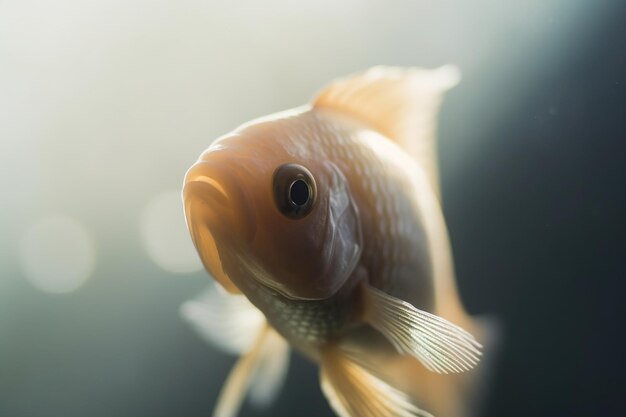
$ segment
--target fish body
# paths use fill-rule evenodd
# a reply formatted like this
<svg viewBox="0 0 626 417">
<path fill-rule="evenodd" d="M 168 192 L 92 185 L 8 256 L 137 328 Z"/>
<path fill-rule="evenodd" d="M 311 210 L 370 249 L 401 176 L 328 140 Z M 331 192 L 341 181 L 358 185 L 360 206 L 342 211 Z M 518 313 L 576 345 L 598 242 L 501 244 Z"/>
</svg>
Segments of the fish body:
<svg viewBox="0 0 626 417">
<path fill-rule="evenodd" d="M 248 308 L 260 311 L 265 318 L 227 381 L 214 415 L 222 417 L 235 414 L 247 389 L 254 391 L 254 378 L 272 363 L 271 346 L 293 347 L 320 365 L 321 386 L 336 413 L 343 417 L 358 417 L 388 415 L 417 416 L 439 411 L 451 416 L 464 415 L 460 401 L 467 379 L 448 375 L 437 377 L 437 393 L 426 396 L 431 375 L 470 371 L 479 361 L 481 346 L 467 330 L 480 331 L 464 312 L 456 292 L 450 250 L 438 195 L 434 137 L 436 115 L 443 91 L 455 84 L 459 75 L 449 67 L 427 70 L 379 67 L 332 83 L 310 105 L 252 121 L 214 142 L 187 173 L 183 192 L 187 221 L 196 247 L 208 271 L 233 298 L 249 300 Z M 209 338 L 222 329 L 209 326 Z M 280 384 L 280 378 L 267 377 L 266 382 Z M 204 321 L 218 319 L 218 312 Z"/>
</svg>

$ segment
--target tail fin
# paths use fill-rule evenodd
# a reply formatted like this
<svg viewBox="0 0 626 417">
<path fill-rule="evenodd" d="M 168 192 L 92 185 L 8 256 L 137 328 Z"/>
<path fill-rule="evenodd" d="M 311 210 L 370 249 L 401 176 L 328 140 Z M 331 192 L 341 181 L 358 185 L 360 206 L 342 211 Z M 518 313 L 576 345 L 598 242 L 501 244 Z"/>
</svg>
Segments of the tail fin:
<svg viewBox="0 0 626 417">
<path fill-rule="evenodd" d="M 474 374 L 468 375 L 469 381 L 466 385 L 465 390 L 465 403 L 467 408 L 472 411 L 467 416 L 479 416 L 489 395 L 489 389 L 492 384 L 494 371 L 498 358 L 503 335 L 503 327 L 496 317 L 490 316 L 480 316 L 472 318 L 478 333 L 484 344 L 484 352 L 483 361 Z"/>
</svg>

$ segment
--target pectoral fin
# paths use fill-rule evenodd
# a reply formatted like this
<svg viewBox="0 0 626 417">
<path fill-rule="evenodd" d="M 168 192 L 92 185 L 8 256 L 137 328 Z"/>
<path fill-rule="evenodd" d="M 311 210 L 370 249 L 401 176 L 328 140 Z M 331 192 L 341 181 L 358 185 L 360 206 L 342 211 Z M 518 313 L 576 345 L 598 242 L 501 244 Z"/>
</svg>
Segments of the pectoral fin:
<svg viewBox="0 0 626 417">
<path fill-rule="evenodd" d="M 419 310 L 412 305 L 372 287 L 367 286 L 365 290 L 365 301 L 366 305 L 365 320 L 386 337 L 400 353 L 409 354 L 419 359 L 424 366 L 431 371 L 441 373 L 454 373 L 463 372 L 473 368 L 480 360 L 482 346 L 466 331 L 441 317 Z"/>
<path fill-rule="evenodd" d="M 320 377 L 322 390 L 335 412 L 341 417 L 433 417 L 430 413 L 420 409 L 412 403 L 408 396 L 394 388 L 372 374 L 364 367 L 359 364 L 358 359 L 353 357 L 347 352 L 343 351 L 338 347 L 331 347 L 322 352 Z"/>
</svg>

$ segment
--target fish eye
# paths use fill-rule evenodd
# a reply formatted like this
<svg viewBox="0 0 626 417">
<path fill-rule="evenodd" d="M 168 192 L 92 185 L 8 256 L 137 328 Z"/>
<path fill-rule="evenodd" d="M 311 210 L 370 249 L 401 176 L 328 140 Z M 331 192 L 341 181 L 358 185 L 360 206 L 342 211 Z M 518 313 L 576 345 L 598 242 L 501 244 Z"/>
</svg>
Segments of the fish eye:
<svg viewBox="0 0 626 417">
<path fill-rule="evenodd" d="M 285 164 L 278 167 L 274 173 L 273 178 L 273 192 L 276 205 L 280 212 L 287 217 L 297 219 L 305 217 L 311 210 L 315 201 L 316 195 L 316 184 L 312 174 L 309 170 L 302 166 L 297 164 Z"/>
</svg>

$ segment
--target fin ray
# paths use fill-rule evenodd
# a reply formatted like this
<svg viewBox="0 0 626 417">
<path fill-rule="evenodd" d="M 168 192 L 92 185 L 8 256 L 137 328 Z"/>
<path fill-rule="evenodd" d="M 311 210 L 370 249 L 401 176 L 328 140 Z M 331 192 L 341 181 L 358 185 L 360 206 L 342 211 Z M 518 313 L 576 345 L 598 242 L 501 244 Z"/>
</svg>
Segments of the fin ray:
<svg viewBox="0 0 626 417">
<path fill-rule="evenodd" d="M 372 374 L 359 364 L 358 358 L 353 358 L 350 353 L 336 347 L 325 350 L 322 354 L 321 369 L 320 375 L 322 391 L 337 414 L 341 417 L 377 417 L 381 416 L 396 417 L 432 417 L 432 415 L 414 405 L 406 394 L 394 388 Z"/>
<path fill-rule="evenodd" d="M 214 410 L 213 417 L 236 417 L 248 391 L 255 406 L 268 406 L 277 395 L 284 382 L 288 365 L 289 349 L 287 342 L 270 326 L 266 325 L 261 331 L 251 349 L 237 361 L 226 379 L 219 396 Z"/>
<path fill-rule="evenodd" d="M 275 399 L 284 383 L 289 364 L 289 345 L 277 332 L 268 325 L 262 313 L 247 300 L 246 296 L 229 294 L 215 284 L 195 298 L 184 303 L 181 307 L 181 316 L 192 325 L 202 338 L 230 353 L 243 355 L 232 370 L 222 390 L 215 412 L 215 417 L 230 417 L 235 415 L 248 390 L 250 399 L 255 406 L 266 407 Z"/>
<path fill-rule="evenodd" d="M 213 413 L 213 417 L 234 417 L 237 415 L 249 386 L 252 374 L 253 374 L 264 345 L 270 330 L 269 326 L 264 326 L 261 332 L 258 336 L 251 350 L 242 356 L 235 364 L 231 370 L 221 390 Z"/>
<path fill-rule="evenodd" d="M 481 346 L 470 333 L 440 317 L 424 311 L 419 310 L 407 302 L 400 300 L 372 287 L 367 287 L 365 291 L 367 299 L 367 307 L 366 320 L 386 337 L 399 352 L 415 356 L 428 370 L 439 373 L 457 373 L 470 370 L 479 362 L 481 354 Z"/>
<path fill-rule="evenodd" d="M 289 365 L 289 357 L 290 351 L 289 344 L 276 331 L 271 330 L 264 345 L 259 361 L 258 365 L 252 377 L 249 394 L 251 402 L 256 406 L 261 408 L 269 406 L 278 395 L 285 382 Z"/>
</svg>

